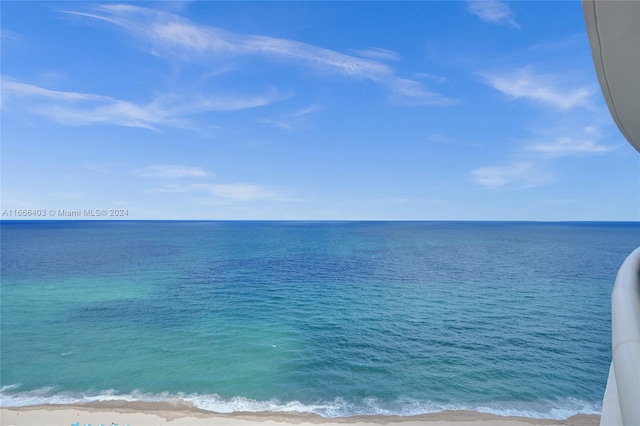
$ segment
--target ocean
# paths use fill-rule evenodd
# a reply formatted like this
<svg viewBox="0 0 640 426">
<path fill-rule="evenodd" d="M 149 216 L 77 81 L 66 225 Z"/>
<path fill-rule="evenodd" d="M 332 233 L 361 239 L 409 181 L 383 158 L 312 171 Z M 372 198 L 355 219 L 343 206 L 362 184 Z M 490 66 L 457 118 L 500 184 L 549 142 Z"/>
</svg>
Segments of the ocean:
<svg viewBox="0 0 640 426">
<path fill-rule="evenodd" d="M 366 414 L 410 415 L 456 409 L 539 418 L 565 418 L 578 413 L 599 413 L 610 364 L 610 296 L 617 270 L 628 254 L 640 245 L 640 223 L 445 222 L 132 221 L 5 221 L 1 222 L 0 403 L 3 407 L 112 400 L 185 401 L 203 409 L 224 413 L 240 411 L 311 412 L 328 418 Z"/>
</svg>

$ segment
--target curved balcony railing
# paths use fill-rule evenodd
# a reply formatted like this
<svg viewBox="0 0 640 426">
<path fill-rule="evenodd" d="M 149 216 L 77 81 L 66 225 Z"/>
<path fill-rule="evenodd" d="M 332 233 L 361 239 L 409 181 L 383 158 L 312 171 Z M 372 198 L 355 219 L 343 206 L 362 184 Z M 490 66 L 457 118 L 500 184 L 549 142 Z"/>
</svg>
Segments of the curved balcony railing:
<svg viewBox="0 0 640 426">
<path fill-rule="evenodd" d="M 604 398 L 601 420 L 601 426 L 623 425 L 628 426 L 635 426 L 640 425 L 640 247 L 630 254 L 619 269 L 612 294 L 612 362 Z"/>
</svg>

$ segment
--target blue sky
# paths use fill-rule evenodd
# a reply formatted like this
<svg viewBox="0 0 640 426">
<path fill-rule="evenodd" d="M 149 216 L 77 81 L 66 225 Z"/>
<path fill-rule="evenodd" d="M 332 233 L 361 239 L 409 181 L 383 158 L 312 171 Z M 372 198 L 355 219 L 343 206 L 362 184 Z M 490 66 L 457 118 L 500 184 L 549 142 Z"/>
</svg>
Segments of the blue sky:
<svg viewBox="0 0 640 426">
<path fill-rule="evenodd" d="M 129 219 L 530 220 L 640 220 L 640 155 L 622 138 L 609 114 L 595 75 L 580 2 L 427 1 L 423 2 L 138 2 L 132 3 L 2 2 L 2 209 L 128 209 Z"/>
</svg>

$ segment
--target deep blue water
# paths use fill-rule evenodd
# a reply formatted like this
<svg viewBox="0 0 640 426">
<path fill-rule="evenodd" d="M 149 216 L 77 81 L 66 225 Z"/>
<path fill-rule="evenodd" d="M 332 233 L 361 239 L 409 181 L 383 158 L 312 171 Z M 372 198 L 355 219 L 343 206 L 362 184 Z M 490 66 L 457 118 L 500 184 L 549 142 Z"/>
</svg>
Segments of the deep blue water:
<svg viewBox="0 0 640 426">
<path fill-rule="evenodd" d="M 450 409 L 472 409 L 500 414 L 564 418 L 576 413 L 599 413 L 610 361 L 610 295 L 617 270 L 627 255 L 640 244 L 640 223 L 406 222 L 176 222 L 4 221 L 1 225 L 1 405 L 7 406 L 117 399 L 161 401 L 179 398 L 213 411 L 312 411 L 327 417 L 363 414 L 414 414 Z"/>
</svg>

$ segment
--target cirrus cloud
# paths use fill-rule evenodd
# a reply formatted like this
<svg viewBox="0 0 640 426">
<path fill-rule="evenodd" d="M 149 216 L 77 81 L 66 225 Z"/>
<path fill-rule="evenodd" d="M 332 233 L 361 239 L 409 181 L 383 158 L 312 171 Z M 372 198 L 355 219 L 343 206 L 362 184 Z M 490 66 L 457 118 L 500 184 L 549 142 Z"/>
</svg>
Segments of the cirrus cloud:
<svg viewBox="0 0 640 426">
<path fill-rule="evenodd" d="M 203 183 L 181 184 L 170 183 L 154 189 L 153 192 L 162 193 L 204 193 L 222 201 L 235 202 L 244 202 L 262 200 L 285 200 L 283 192 L 275 188 L 262 185 L 245 183 Z"/>
<path fill-rule="evenodd" d="M 3 108 L 9 101 L 22 99 L 33 100 L 26 104 L 26 108 L 34 112 L 45 116 L 58 123 L 75 126 L 98 124 L 106 124 L 129 127 L 136 127 L 157 130 L 161 127 L 168 126 L 192 129 L 196 127 L 189 121 L 188 116 L 205 112 L 231 111 L 261 107 L 286 99 L 289 95 L 281 95 L 272 90 L 270 93 L 250 96 L 234 95 L 158 95 L 149 103 L 137 103 L 95 94 L 52 90 L 33 85 L 15 81 L 2 77 L 2 92 Z"/>
<path fill-rule="evenodd" d="M 259 185 L 243 183 L 234 183 L 230 184 L 197 184 L 193 185 L 194 188 L 204 190 L 217 197 L 228 199 L 235 201 L 248 201 L 266 199 L 277 199 L 281 198 L 281 194 L 275 189 Z"/>
<path fill-rule="evenodd" d="M 525 188 L 539 186 L 551 183 L 554 179 L 551 175 L 543 171 L 539 170 L 535 164 L 530 162 L 517 162 L 513 164 L 505 166 L 493 166 L 477 168 L 471 172 L 472 177 L 475 183 L 482 186 L 497 188 L 513 185 Z"/>
<path fill-rule="evenodd" d="M 467 10 L 474 15 L 475 15 L 483 21 L 491 24 L 504 25 L 519 29 L 520 25 L 515 20 L 515 15 L 512 9 L 507 4 L 502 1 L 496 0 L 476 0 L 472 1 L 469 1 Z"/>
<path fill-rule="evenodd" d="M 511 72 L 487 74 L 484 77 L 486 83 L 495 89 L 509 96 L 517 99 L 521 98 L 530 100 L 551 106 L 560 110 L 569 110 L 581 107 L 586 107 L 590 105 L 592 95 L 595 93 L 595 89 L 591 87 L 584 87 L 570 88 L 562 87 L 557 81 L 559 77 L 550 75 L 534 74 L 530 67 L 525 67 Z"/>
<path fill-rule="evenodd" d="M 386 49 L 382 48 L 368 48 L 370 49 L 354 50 L 352 51 L 357 55 L 369 59 L 383 61 L 399 61 L 401 58 L 399 54 L 391 50 Z"/>
<path fill-rule="evenodd" d="M 590 153 L 603 153 L 612 151 L 618 148 L 620 146 L 599 144 L 593 140 L 583 139 L 565 136 L 551 141 L 548 141 L 533 143 L 526 147 L 527 150 L 540 153 L 545 154 L 551 157 L 560 157 L 567 156 Z"/>
<path fill-rule="evenodd" d="M 358 51 L 362 57 L 356 57 L 318 46 L 293 40 L 266 36 L 236 33 L 216 27 L 199 25 L 172 13 L 132 5 L 114 4 L 92 5 L 89 11 L 63 11 L 76 16 L 101 20 L 120 27 L 146 46 L 151 53 L 158 56 L 177 58 L 182 60 L 200 62 L 210 62 L 212 57 L 239 56 L 259 56 L 264 58 L 282 60 L 301 65 L 310 69 L 351 78 L 369 80 L 387 88 L 392 92 L 391 98 L 395 101 L 402 99 L 399 103 L 414 105 L 444 105 L 451 104 L 452 100 L 442 95 L 428 90 L 419 82 L 402 78 L 396 75 L 396 70 L 379 60 L 396 60 L 400 57 L 393 51 L 377 48 Z"/>
</svg>

